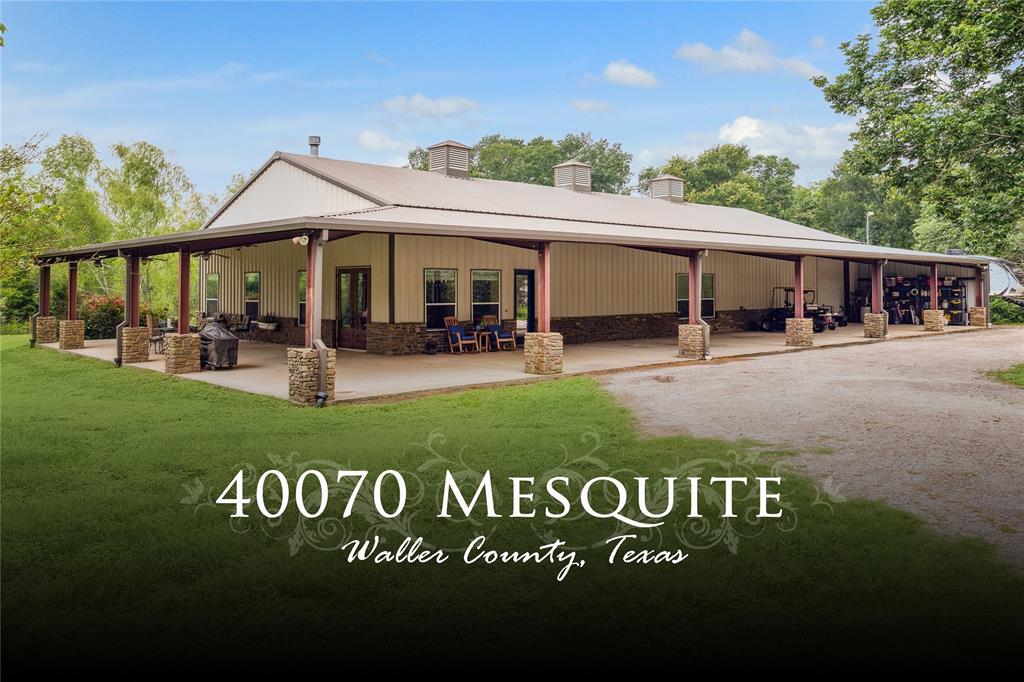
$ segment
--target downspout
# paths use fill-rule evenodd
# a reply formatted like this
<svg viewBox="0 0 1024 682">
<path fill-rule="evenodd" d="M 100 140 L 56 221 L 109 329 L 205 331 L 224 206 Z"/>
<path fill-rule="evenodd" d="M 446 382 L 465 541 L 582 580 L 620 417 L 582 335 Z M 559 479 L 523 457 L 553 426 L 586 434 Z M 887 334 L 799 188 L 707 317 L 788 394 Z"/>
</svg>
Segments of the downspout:
<svg viewBox="0 0 1024 682">
<path fill-rule="evenodd" d="M 310 234 L 312 252 L 310 261 L 307 265 L 307 270 L 312 270 L 313 274 L 314 299 L 310 333 L 311 346 L 318 351 L 318 363 L 319 367 L 318 382 L 318 390 L 314 407 L 319 408 L 324 407 L 328 399 L 326 366 L 327 360 L 327 347 L 322 338 L 322 318 L 323 282 L 322 271 L 324 246 L 329 236 L 328 230 L 320 230 L 318 234 L 314 232 Z"/>
<path fill-rule="evenodd" d="M 125 257 L 128 263 L 126 270 L 125 285 L 124 308 L 124 316 L 121 322 L 115 327 L 116 350 L 113 362 L 116 367 L 122 367 L 122 355 L 123 345 L 122 330 L 127 324 L 128 319 L 131 293 L 131 255 L 118 249 L 117 255 Z"/>
<path fill-rule="evenodd" d="M 698 258 L 700 262 L 699 275 L 699 285 L 701 293 L 701 299 L 696 302 L 698 312 L 697 319 L 702 328 L 703 348 L 703 360 L 709 360 L 713 359 L 710 353 L 710 326 L 703 318 L 701 314 L 703 294 L 703 284 L 702 280 L 703 274 L 703 260 L 709 253 L 707 249 L 698 251 Z"/>
</svg>

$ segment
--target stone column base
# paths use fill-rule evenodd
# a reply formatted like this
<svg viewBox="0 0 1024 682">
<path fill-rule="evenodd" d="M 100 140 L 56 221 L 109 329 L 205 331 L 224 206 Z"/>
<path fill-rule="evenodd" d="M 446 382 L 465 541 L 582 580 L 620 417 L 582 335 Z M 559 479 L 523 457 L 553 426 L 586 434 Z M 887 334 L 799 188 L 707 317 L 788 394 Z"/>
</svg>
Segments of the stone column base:
<svg viewBox="0 0 1024 682">
<path fill-rule="evenodd" d="M 41 316 L 36 318 L 36 343 L 41 344 L 58 342 L 58 322 L 56 317 L 51 316 L 43 317 Z"/>
<path fill-rule="evenodd" d="M 809 347 L 814 345 L 814 341 L 813 320 L 809 318 L 788 318 L 786 321 L 786 346 Z"/>
<path fill-rule="evenodd" d="M 987 327 L 987 309 L 984 307 L 979 307 L 975 306 L 969 308 L 969 325 L 973 327 Z"/>
<path fill-rule="evenodd" d="M 707 356 L 709 347 L 709 327 L 699 324 L 678 324 L 678 355 L 683 358 L 704 360 Z"/>
<path fill-rule="evenodd" d="M 125 364 L 147 362 L 149 359 L 149 340 L 151 333 L 149 327 L 122 327 L 122 349 L 121 362 L 123 366 Z"/>
<path fill-rule="evenodd" d="M 309 405 L 315 403 L 319 389 L 319 350 L 309 348 L 289 348 L 287 352 L 288 361 L 289 399 L 294 402 Z M 336 350 L 332 348 L 325 351 L 327 364 L 325 391 L 327 395 L 327 402 L 333 402 L 335 395 L 336 357 Z"/>
<path fill-rule="evenodd" d="M 172 374 L 179 374 L 197 372 L 201 371 L 200 348 L 200 340 L 198 334 L 165 334 L 164 341 L 165 373 Z"/>
<path fill-rule="evenodd" d="M 85 324 L 84 320 L 61 320 L 59 323 L 59 348 L 64 349 L 80 349 L 84 348 L 84 344 Z"/>
<path fill-rule="evenodd" d="M 884 313 L 865 313 L 863 322 L 865 338 L 877 338 L 882 339 L 887 336 L 888 315 Z"/>
<path fill-rule="evenodd" d="M 924 330 L 930 332 L 939 332 L 943 331 L 945 324 L 945 318 L 944 311 L 940 309 L 928 309 L 923 311 Z"/>
<path fill-rule="evenodd" d="M 524 353 L 525 366 L 524 371 L 529 374 L 546 375 L 561 374 L 563 370 L 563 335 L 556 332 L 529 332 L 525 334 Z"/>
</svg>

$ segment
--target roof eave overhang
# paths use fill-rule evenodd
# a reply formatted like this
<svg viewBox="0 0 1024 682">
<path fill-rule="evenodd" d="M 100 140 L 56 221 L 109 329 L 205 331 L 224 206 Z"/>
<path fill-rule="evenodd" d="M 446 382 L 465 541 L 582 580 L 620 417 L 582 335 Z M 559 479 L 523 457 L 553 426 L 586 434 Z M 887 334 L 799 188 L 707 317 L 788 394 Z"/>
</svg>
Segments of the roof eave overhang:
<svg viewBox="0 0 1024 682">
<path fill-rule="evenodd" d="M 795 240 L 791 245 L 732 244 L 711 239 L 645 236 L 641 235 L 627 237 L 566 231 L 465 226 L 447 226 L 372 218 L 362 215 L 323 217 L 304 217 L 184 232 L 43 252 L 34 258 L 38 264 L 109 258 L 126 253 L 149 256 L 171 253 L 182 249 L 197 252 L 257 244 L 287 239 L 315 230 L 328 229 L 335 238 L 358 232 L 403 234 L 425 236 L 460 237 L 518 242 L 524 244 L 547 242 L 595 243 L 656 250 L 717 250 L 767 256 L 813 256 L 863 262 L 888 261 L 927 264 L 932 263 L 984 267 L 989 263 L 984 257 L 880 250 L 874 253 L 845 247 L 841 242 L 819 243 Z"/>
</svg>

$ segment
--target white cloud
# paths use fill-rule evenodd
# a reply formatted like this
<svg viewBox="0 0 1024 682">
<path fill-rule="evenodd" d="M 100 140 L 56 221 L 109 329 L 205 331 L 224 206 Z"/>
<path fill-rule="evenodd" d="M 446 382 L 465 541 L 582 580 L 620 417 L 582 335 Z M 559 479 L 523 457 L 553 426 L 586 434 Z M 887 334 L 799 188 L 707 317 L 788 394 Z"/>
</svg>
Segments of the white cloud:
<svg viewBox="0 0 1024 682">
<path fill-rule="evenodd" d="M 370 150 L 397 150 L 403 148 L 405 145 L 383 133 L 369 130 L 363 130 L 357 136 L 359 144 L 364 148 Z"/>
<path fill-rule="evenodd" d="M 401 114 L 440 118 L 457 116 L 476 109 L 478 105 L 474 100 L 464 97 L 447 97 L 434 99 L 418 93 L 411 96 L 397 96 L 384 102 L 385 107 L 393 112 Z"/>
<path fill-rule="evenodd" d="M 601 112 L 610 110 L 611 106 L 608 102 L 604 101 L 588 99 L 574 99 L 572 102 L 572 107 L 578 111 L 583 112 Z"/>
<path fill-rule="evenodd" d="M 679 59 L 696 63 L 714 72 L 764 73 L 774 71 L 783 71 L 806 77 L 822 74 L 820 70 L 805 60 L 795 57 L 782 57 L 777 54 L 772 46 L 756 33 L 744 28 L 730 44 L 715 49 L 704 43 L 682 44 L 674 55 Z"/>
<path fill-rule="evenodd" d="M 632 168 L 635 173 L 649 165 L 659 166 L 672 156 L 677 154 L 692 157 L 713 146 L 725 143 L 743 144 L 748 146 L 754 154 L 772 154 L 786 156 L 798 164 L 797 182 L 808 183 L 828 177 L 844 151 L 850 147 L 849 134 L 856 128 L 853 122 L 839 121 L 831 125 L 818 126 L 793 122 L 768 121 L 749 116 L 740 116 L 723 125 L 717 130 L 691 131 L 678 138 L 654 143 L 635 154 Z"/>
<path fill-rule="evenodd" d="M 723 143 L 746 144 L 756 153 L 783 155 L 790 158 L 812 173 L 824 175 L 850 145 L 849 136 L 856 126 L 851 122 L 842 122 L 827 126 L 816 126 L 804 124 L 770 122 L 748 116 L 741 116 L 719 128 L 718 141 Z"/>
<path fill-rule="evenodd" d="M 811 40 L 811 47 L 815 49 L 823 49 L 827 46 L 827 42 L 825 37 L 821 35 L 814 35 Z"/>
<path fill-rule="evenodd" d="M 608 63 L 603 72 L 604 78 L 611 83 L 633 87 L 655 87 L 660 84 L 652 73 L 625 60 Z"/>
</svg>

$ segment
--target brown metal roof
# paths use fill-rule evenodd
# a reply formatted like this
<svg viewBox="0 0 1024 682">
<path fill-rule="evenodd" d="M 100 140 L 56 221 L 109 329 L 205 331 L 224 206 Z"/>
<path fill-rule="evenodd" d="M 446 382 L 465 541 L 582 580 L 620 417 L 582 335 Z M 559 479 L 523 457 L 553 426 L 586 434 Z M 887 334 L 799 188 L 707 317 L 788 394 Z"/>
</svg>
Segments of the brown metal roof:
<svg viewBox="0 0 1024 682">
<path fill-rule="evenodd" d="M 743 209 L 688 203 L 675 203 L 643 197 L 601 193 L 583 193 L 555 187 L 473 178 L 454 178 L 438 173 L 278 152 L 256 173 L 246 186 L 273 162 L 284 161 L 382 205 L 376 208 L 317 217 L 301 216 L 285 220 L 212 228 L 45 252 L 38 257 L 40 262 L 108 257 L 129 249 L 147 255 L 172 252 L 184 245 L 194 252 L 285 239 L 311 229 L 329 229 L 347 233 L 362 231 L 484 238 L 524 243 L 537 240 L 586 242 L 661 249 L 712 249 L 785 256 L 801 254 L 865 260 L 889 259 L 909 262 L 986 264 L 985 258 L 931 253 L 866 245 L 851 239 Z M 224 211 L 230 200 L 213 217 Z"/>
</svg>

